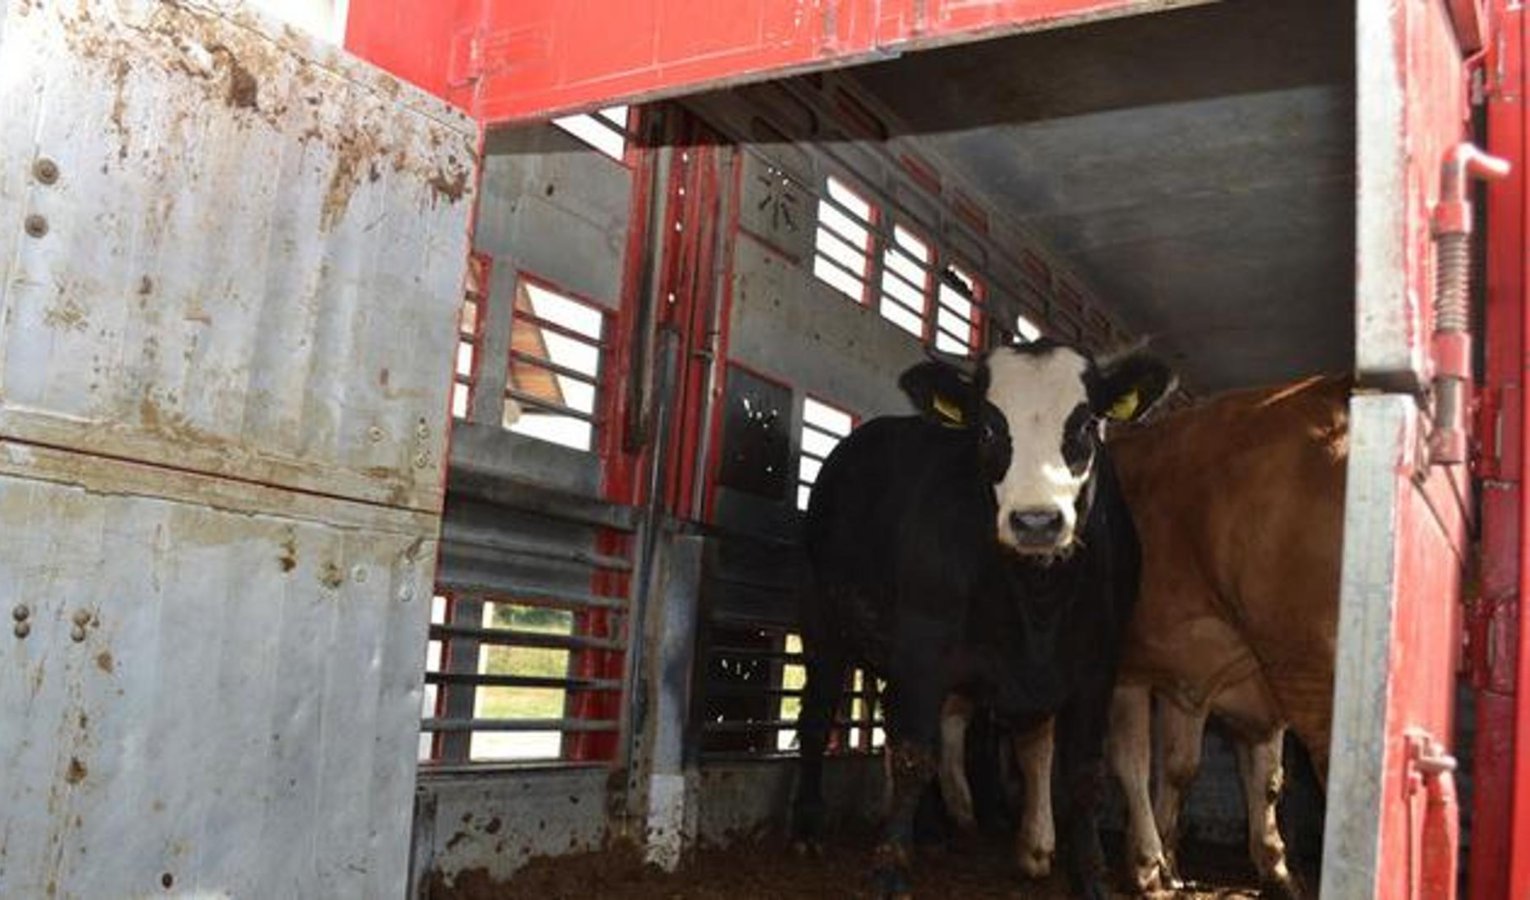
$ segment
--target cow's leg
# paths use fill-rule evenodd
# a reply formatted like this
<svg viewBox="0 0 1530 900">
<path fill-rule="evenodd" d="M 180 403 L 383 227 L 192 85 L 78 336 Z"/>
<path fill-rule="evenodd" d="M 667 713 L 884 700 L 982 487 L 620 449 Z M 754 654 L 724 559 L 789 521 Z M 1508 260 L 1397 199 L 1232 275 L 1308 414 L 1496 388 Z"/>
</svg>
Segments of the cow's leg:
<svg viewBox="0 0 1530 900">
<path fill-rule="evenodd" d="M 1013 747 L 1024 783 L 1024 801 L 1016 845 L 1017 862 L 1022 873 L 1031 878 L 1045 878 L 1050 874 L 1055 854 L 1056 840 L 1052 804 L 1052 771 L 1054 740 L 1054 720 L 1049 718 L 1045 723 L 1014 738 Z"/>
<path fill-rule="evenodd" d="M 966 753 L 966 735 L 973 713 L 973 702 L 959 694 L 953 693 L 946 697 L 941 714 L 940 789 L 946 808 L 960 831 L 969 834 L 977 829 L 971 792 L 965 769 Z"/>
<path fill-rule="evenodd" d="M 1155 808 L 1158 829 L 1169 877 L 1178 878 L 1176 855 L 1180 828 L 1179 821 L 1184 795 L 1197 774 L 1201 759 L 1202 741 L 1207 715 L 1205 710 L 1187 711 L 1173 702 L 1163 701 L 1157 704 L 1157 733 L 1163 756 Z"/>
<path fill-rule="evenodd" d="M 806 663 L 806 679 L 798 723 L 800 747 L 800 775 L 793 815 L 793 831 L 798 850 L 819 850 L 825 812 L 822 794 L 823 761 L 835 710 L 840 700 L 848 667 L 837 648 L 810 648 Z"/>
<path fill-rule="evenodd" d="M 1236 747 L 1239 765 L 1243 780 L 1248 816 L 1248 837 L 1250 857 L 1261 877 L 1266 896 L 1295 898 L 1299 892 L 1287 866 L 1286 854 L 1277 819 L 1277 807 L 1283 784 L 1282 754 L 1285 729 L 1276 729 L 1272 736 L 1262 741 L 1237 740 Z"/>
<path fill-rule="evenodd" d="M 1127 832 L 1125 848 L 1133 887 L 1140 893 L 1168 886 L 1167 865 L 1154 816 L 1150 794 L 1151 764 L 1151 696 L 1146 685 L 1119 685 L 1113 695 L 1106 749 L 1110 764 L 1122 788 L 1126 800 Z"/>
<path fill-rule="evenodd" d="M 948 622 L 905 612 L 900 622 L 888 671 L 885 714 L 892 788 L 889 814 L 882 841 L 875 854 L 875 877 L 880 897 L 900 898 L 910 896 L 910 865 L 915 813 L 922 793 L 937 774 L 942 704 L 948 692 L 939 675 L 950 636 Z"/>
<path fill-rule="evenodd" d="M 1091 679 L 1103 681 L 1080 691 L 1072 702 L 1058 714 L 1056 727 L 1061 756 L 1061 772 L 1068 814 L 1065 820 L 1068 833 L 1067 871 L 1076 891 L 1089 900 L 1106 900 L 1107 873 L 1099 832 L 1099 811 L 1103 800 L 1105 784 L 1104 741 L 1114 677 L 1114 672 L 1099 672 Z"/>
</svg>

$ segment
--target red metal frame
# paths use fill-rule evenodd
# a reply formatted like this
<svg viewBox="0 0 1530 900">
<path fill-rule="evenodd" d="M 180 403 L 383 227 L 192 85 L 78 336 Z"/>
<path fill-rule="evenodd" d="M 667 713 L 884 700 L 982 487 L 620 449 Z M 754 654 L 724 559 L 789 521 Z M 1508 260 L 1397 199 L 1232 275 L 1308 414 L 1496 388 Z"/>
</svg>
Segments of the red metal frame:
<svg viewBox="0 0 1530 900">
<path fill-rule="evenodd" d="M 629 338 L 633 313 L 641 302 L 642 271 L 649 238 L 646 222 L 653 189 L 650 157 L 655 151 L 629 139 L 624 163 L 633 174 L 628 230 L 623 267 L 623 291 L 617 312 L 608 316 L 607 396 L 602 403 L 607 424 L 599 433 L 597 448 L 603 473 L 602 498 L 610 502 L 636 507 L 646 501 L 642 474 L 647 454 L 627 451 L 624 430 L 628 425 L 631 396 L 628 389 L 633 373 L 633 343 Z M 568 759 L 579 761 L 613 760 L 619 763 L 620 734 L 580 733 L 571 736 L 565 748 Z M 621 720 L 625 693 L 579 696 L 569 714 L 576 717 Z M 580 658 L 577 675 L 621 680 L 625 674 L 625 653 L 605 651 Z M 591 591 L 600 596 L 632 596 L 632 577 L 627 573 L 604 571 L 595 573 Z M 597 552 L 634 558 L 635 542 L 632 535 L 606 530 L 597 536 Z M 630 110 L 628 124 L 629 135 L 640 133 L 644 125 L 642 110 Z M 627 617 L 626 627 L 628 641 L 642 634 L 642 625 Z M 592 619 L 587 625 L 609 631 L 609 617 L 599 612 L 599 620 Z"/>
<path fill-rule="evenodd" d="M 1527 506 L 1523 501 L 1523 447 L 1530 411 L 1523 386 L 1526 367 L 1527 328 L 1524 241 L 1530 185 L 1524 172 L 1526 131 L 1524 45 L 1526 25 L 1523 10 L 1495 0 L 1491 28 L 1500 38 L 1491 44 L 1487 71 L 1488 150 L 1514 164 L 1509 177 L 1487 186 L 1487 250 L 1484 382 L 1476 431 L 1481 452 L 1477 468 L 1482 480 L 1482 541 L 1478 596 L 1470 598 L 1467 674 L 1476 693 L 1471 856 L 1468 867 L 1468 889 L 1473 900 L 1526 896 L 1530 891 L 1530 775 L 1522 753 L 1516 753 L 1529 729 L 1527 649 L 1518 636 L 1520 598 L 1526 596 L 1523 567 Z"/>
<path fill-rule="evenodd" d="M 729 360 L 732 311 L 734 300 L 734 264 L 736 243 L 741 235 L 747 236 L 787 258 L 796 260 L 794 256 L 779 250 L 773 244 L 741 227 L 740 207 L 745 166 L 736 157 L 732 171 L 732 183 L 727 187 L 731 193 L 723 264 L 729 277 L 724 278 L 722 295 L 716 299 L 722 306 L 718 320 L 721 326 L 714 345 L 718 373 L 710 400 L 712 412 L 711 421 L 704 426 L 710 430 L 709 446 L 711 450 L 704 483 L 700 488 L 704 493 L 702 510 L 706 522 L 715 522 L 716 487 L 722 459 L 721 445 L 726 411 L 724 407 Z"/>
<path fill-rule="evenodd" d="M 1505 292 L 1504 300 L 1518 306 L 1520 326 L 1516 360 L 1519 364 L 1519 453 L 1530 436 L 1530 391 L 1524 389 L 1530 371 L 1530 313 L 1527 309 L 1525 261 L 1526 216 L 1530 214 L 1530 177 L 1525 173 L 1527 121 L 1525 106 L 1526 74 L 1524 62 L 1527 22 L 1521 5 L 1505 3 L 1500 11 L 1505 69 L 1518 77 L 1506 85 L 1496 104 L 1516 120 L 1508 135 L 1516 142 L 1507 148 L 1517 176 L 1503 198 L 1510 206 L 1503 234 L 1495 231 L 1491 245 L 1497 252 L 1495 259 L 1503 266 L 1501 287 Z M 1512 798 L 1509 849 L 1508 896 L 1518 898 L 1530 896 L 1530 757 L 1530 669 L 1530 628 L 1526 628 L 1520 614 L 1525 597 L 1530 596 L 1530 567 L 1524 564 L 1530 557 L 1530 502 L 1526 502 L 1521 479 L 1518 515 L 1518 588 L 1511 621 L 1503 630 L 1506 649 L 1517 649 L 1514 682 L 1515 719 L 1511 776 Z"/>
</svg>

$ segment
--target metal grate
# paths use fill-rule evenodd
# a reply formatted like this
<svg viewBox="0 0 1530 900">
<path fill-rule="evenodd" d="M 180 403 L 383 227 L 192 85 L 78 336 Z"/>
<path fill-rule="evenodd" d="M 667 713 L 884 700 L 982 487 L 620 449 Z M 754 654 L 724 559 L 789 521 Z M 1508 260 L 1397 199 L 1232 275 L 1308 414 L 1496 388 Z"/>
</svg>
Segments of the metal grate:
<svg viewBox="0 0 1530 900">
<path fill-rule="evenodd" d="M 805 679 L 801 641 L 793 631 L 781 626 L 713 623 L 706 655 L 702 725 L 702 754 L 709 759 L 752 758 L 797 752 L 798 742 L 796 729 Z M 868 685 L 865 673 L 857 670 L 846 685 L 830 745 L 833 752 L 871 752 L 883 744 L 882 721 L 877 711 L 878 683 Z"/>
<path fill-rule="evenodd" d="M 971 355 L 981 348 L 980 303 L 980 286 L 976 278 L 955 264 L 946 266 L 942 273 L 938 291 L 932 343 L 937 350 L 962 355 Z"/>
<path fill-rule="evenodd" d="M 893 239 L 883 250 L 879 311 L 883 318 L 917 338 L 922 339 L 924 335 L 931 279 L 932 249 L 927 242 L 902 225 L 893 227 Z"/>
<path fill-rule="evenodd" d="M 873 249 L 872 227 L 875 219 L 875 209 L 862 195 L 837 178 L 828 176 L 825 183 L 825 191 L 818 204 L 813 271 L 817 278 L 858 304 L 866 302 L 866 291 Z"/>
<path fill-rule="evenodd" d="M 799 452 L 797 506 L 798 510 L 806 510 L 812 489 L 824 461 L 840 440 L 849 434 L 855 425 L 855 417 L 850 413 L 810 397 L 805 397 L 801 430 L 799 434 Z"/>
<path fill-rule="evenodd" d="M 517 285 L 513 313 L 504 424 L 513 431 L 583 451 L 593 450 L 603 421 L 600 414 L 601 373 L 605 347 L 606 313 L 594 304 L 574 298 L 522 274 Z"/>
<path fill-rule="evenodd" d="M 458 560 L 478 560 L 483 569 L 471 570 L 459 562 L 435 599 L 430 624 L 421 759 L 430 764 L 537 761 L 601 757 L 602 753 L 576 748 L 586 735 L 608 735 L 603 744 L 614 747 L 624 690 L 622 673 L 629 639 L 629 590 L 634 574 L 633 549 L 637 543 L 636 515 L 630 509 L 533 485 L 500 485 L 497 499 L 511 528 L 494 530 L 448 517 L 442 530 L 443 555 Z M 484 583 L 471 583 L 469 571 L 479 571 Z M 572 532 L 586 537 L 571 541 Z"/>
</svg>

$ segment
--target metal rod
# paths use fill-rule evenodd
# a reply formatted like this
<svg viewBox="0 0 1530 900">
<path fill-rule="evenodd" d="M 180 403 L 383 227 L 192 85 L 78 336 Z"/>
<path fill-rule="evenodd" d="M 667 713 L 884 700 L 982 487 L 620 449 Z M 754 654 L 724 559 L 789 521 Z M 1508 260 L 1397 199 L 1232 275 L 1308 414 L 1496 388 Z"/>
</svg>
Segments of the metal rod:
<svg viewBox="0 0 1530 900">
<path fill-rule="evenodd" d="M 619 640 L 572 635 L 565 635 L 451 624 L 432 624 L 429 630 L 431 639 L 469 638 L 485 644 L 534 648 L 578 650 L 584 649 L 607 650 L 623 650 L 623 643 Z"/>
<path fill-rule="evenodd" d="M 539 398 L 534 395 L 512 388 L 507 388 L 506 395 L 531 408 L 531 415 L 536 413 L 560 415 L 581 420 L 596 426 L 602 426 L 603 422 L 600 416 Z"/>
<path fill-rule="evenodd" d="M 473 595 L 483 599 L 514 605 L 576 610 L 591 609 L 601 609 L 623 611 L 627 607 L 626 597 L 608 597 L 570 590 L 560 590 L 536 587 L 509 582 L 501 586 L 490 587 L 468 582 L 448 582 L 442 585 L 458 596 Z"/>
<path fill-rule="evenodd" d="M 693 471 L 690 519 L 698 522 L 704 518 L 707 475 L 712 451 L 712 424 L 722 365 L 721 359 L 725 304 L 732 269 L 730 254 L 726 252 L 733 230 L 733 211 L 736 182 L 734 155 L 721 153 L 718 182 L 719 186 L 717 221 L 722 224 L 716 229 L 713 256 L 713 274 L 711 315 L 705 340 L 707 364 L 700 413 L 700 433 Z"/>
<path fill-rule="evenodd" d="M 443 684 L 536 689 L 560 689 L 572 692 L 615 692 L 621 689 L 621 681 L 614 679 L 589 679 L 510 675 L 438 672 L 428 672 L 425 679 L 427 684 Z"/>
<path fill-rule="evenodd" d="M 610 732 L 617 730 L 618 723 L 611 720 L 598 720 L 559 718 L 555 719 L 485 719 L 479 718 L 457 719 L 432 719 L 422 720 L 421 731 L 432 732 Z"/>
<path fill-rule="evenodd" d="M 565 337 L 593 348 L 602 350 L 610 346 L 602 337 L 594 337 L 559 323 L 516 308 L 513 312 L 513 318 Z M 594 310 L 600 314 L 603 333 L 606 315 L 604 311 Z"/>
<path fill-rule="evenodd" d="M 757 721 L 716 721 L 703 723 L 703 730 L 708 733 L 747 733 L 759 731 L 775 731 L 796 730 L 799 726 L 798 720 L 759 720 Z M 839 720 L 831 725 L 831 729 L 842 729 L 868 727 L 883 727 L 883 721 L 875 719 Z"/>
<path fill-rule="evenodd" d="M 448 521 L 443 529 L 443 537 L 446 542 L 496 550 L 516 556 L 576 563 L 597 568 L 624 572 L 632 569 L 632 562 L 624 557 L 601 554 L 583 550 L 529 543 L 493 537 L 490 533 L 455 525 Z"/>
<path fill-rule="evenodd" d="M 547 359 L 513 349 L 510 352 L 510 358 L 514 361 L 519 361 L 527 365 L 557 374 L 580 382 L 589 386 L 599 388 L 599 379 L 597 375 L 591 375 L 574 368 L 555 363 Z"/>
</svg>

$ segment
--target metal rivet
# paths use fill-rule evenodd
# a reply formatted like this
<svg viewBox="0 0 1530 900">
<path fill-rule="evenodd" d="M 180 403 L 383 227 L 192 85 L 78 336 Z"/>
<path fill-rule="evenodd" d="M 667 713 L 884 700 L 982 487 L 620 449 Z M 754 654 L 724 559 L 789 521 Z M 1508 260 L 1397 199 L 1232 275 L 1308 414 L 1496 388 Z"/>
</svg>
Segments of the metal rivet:
<svg viewBox="0 0 1530 900">
<path fill-rule="evenodd" d="M 38 182 L 45 185 L 52 185 L 58 180 L 59 172 L 57 164 L 49 158 L 43 157 L 36 160 L 33 167 L 33 175 Z"/>
<path fill-rule="evenodd" d="M 73 623 L 78 626 L 83 627 L 90 623 L 92 616 L 89 610 L 83 609 L 79 609 L 73 614 L 72 619 Z"/>
<path fill-rule="evenodd" d="M 18 604 L 13 608 L 12 613 L 13 618 L 17 621 L 23 621 L 29 618 L 31 614 L 29 607 L 24 604 Z"/>
<path fill-rule="evenodd" d="M 398 596 L 400 601 L 406 603 L 411 602 L 414 598 L 415 591 L 412 585 L 405 585 L 400 590 Z"/>
<path fill-rule="evenodd" d="M 429 437 L 430 431 L 428 425 L 422 421 L 417 425 L 416 432 L 417 437 L 424 439 Z"/>
<path fill-rule="evenodd" d="M 351 574 L 352 580 L 358 583 L 366 583 L 368 576 L 367 570 L 363 567 L 359 565 L 353 567 Z"/>
<path fill-rule="evenodd" d="M 429 464 L 429 458 L 428 454 L 421 452 L 414 457 L 414 465 L 418 468 L 426 468 Z"/>
<path fill-rule="evenodd" d="M 368 429 L 368 437 L 373 442 L 380 442 L 384 436 L 383 430 L 377 426 L 373 426 Z"/>
<path fill-rule="evenodd" d="M 23 639 L 29 635 L 31 627 L 29 622 L 23 621 L 19 621 L 14 625 L 13 630 L 16 637 Z"/>
<path fill-rule="evenodd" d="M 40 238 L 46 235 L 49 229 L 48 223 L 46 218 L 39 214 L 31 214 L 26 217 L 24 227 L 27 234 L 34 238 Z"/>
<path fill-rule="evenodd" d="M 86 635 L 86 629 L 82 626 L 76 625 L 71 630 L 70 636 L 73 641 L 77 643 L 85 641 Z"/>
</svg>

